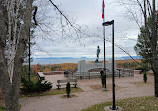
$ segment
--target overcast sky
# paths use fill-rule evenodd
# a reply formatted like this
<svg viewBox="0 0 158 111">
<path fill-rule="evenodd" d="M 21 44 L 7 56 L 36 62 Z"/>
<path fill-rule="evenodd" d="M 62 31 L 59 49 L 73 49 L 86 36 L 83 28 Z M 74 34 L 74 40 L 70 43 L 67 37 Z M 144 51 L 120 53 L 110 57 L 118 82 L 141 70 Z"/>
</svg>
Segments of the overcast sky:
<svg viewBox="0 0 158 111">
<path fill-rule="evenodd" d="M 53 0 L 54 2 L 59 8 L 69 19 L 75 23 L 74 25 L 82 29 L 85 34 L 86 35 L 82 34 L 78 37 L 77 37 L 73 28 L 69 29 L 66 25 L 65 19 L 63 18 L 48 0 L 41 0 L 35 3 L 38 7 L 37 19 L 40 25 L 35 30 L 35 39 L 33 39 L 36 43 L 32 48 L 32 55 L 34 58 L 43 57 L 79 57 L 96 58 L 96 54 L 97 46 L 100 46 L 101 52 L 99 57 L 103 58 L 103 29 L 102 25 L 103 21 L 102 16 L 102 0 Z M 133 56 L 136 56 L 134 49 L 135 43 L 136 45 L 137 36 L 139 33 L 139 28 L 135 21 L 132 18 L 131 14 L 127 10 L 124 5 L 120 5 L 116 0 L 105 0 L 105 21 L 115 20 L 115 43 L 128 52 Z M 111 31 L 112 27 L 109 26 L 105 28 L 106 35 L 105 33 L 106 39 L 106 57 L 111 57 L 112 53 L 111 51 L 112 49 L 110 41 L 111 41 Z M 123 51 L 116 47 L 115 48 L 115 57 L 128 56 Z M 64 30 L 61 30 L 61 22 L 65 28 Z"/>
</svg>

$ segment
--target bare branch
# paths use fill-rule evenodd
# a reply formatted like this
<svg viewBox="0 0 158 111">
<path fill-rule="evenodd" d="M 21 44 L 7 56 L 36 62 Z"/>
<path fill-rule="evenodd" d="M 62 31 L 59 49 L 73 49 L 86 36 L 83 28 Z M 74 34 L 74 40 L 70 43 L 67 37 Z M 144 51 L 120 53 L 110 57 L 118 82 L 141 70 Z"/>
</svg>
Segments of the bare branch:
<svg viewBox="0 0 158 111">
<path fill-rule="evenodd" d="M 34 9 L 33 18 L 35 25 L 38 25 L 36 18 L 36 15 L 38 7 L 36 6 L 34 6 Z"/>
<path fill-rule="evenodd" d="M 137 0 L 137 2 L 140 7 L 143 14 L 144 15 L 145 15 L 144 12 L 143 7 L 139 0 Z"/>
<path fill-rule="evenodd" d="M 115 43 L 113 44 L 120 49 L 129 56 L 132 60 L 138 64 L 141 64 L 133 58 L 130 54 L 131 53 L 129 53 L 119 45 Z M 106 39 L 106 41 L 111 43 L 112 45 L 112 42 L 111 41 Z"/>
<path fill-rule="evenodd" d="M 75 27 L 73 24 L 63 13 L 57 6 L 58 5 L 56 5 L 51 1 L 53 0 L 49 0 L 51 3 L 58 11 L 66 20 L 70 25 L 72 27 L 73 27 L 74 30 L 78 32 L 81 32 L 81 30 Z"/>
<path fill-rule="evenodd" d="M 126 6 L 127 9 L 132 15 L 139 28 L 140 30 L 141 26 L 139 24 L 138 20 L 132 11 L 127 7 Z"/>
<path fill-rule="evenodd" d="M 147 0 L 148 9 L 149 15 L 150 16 L 152 12 L 152 8 L 149 0 Z"/>
</svg>

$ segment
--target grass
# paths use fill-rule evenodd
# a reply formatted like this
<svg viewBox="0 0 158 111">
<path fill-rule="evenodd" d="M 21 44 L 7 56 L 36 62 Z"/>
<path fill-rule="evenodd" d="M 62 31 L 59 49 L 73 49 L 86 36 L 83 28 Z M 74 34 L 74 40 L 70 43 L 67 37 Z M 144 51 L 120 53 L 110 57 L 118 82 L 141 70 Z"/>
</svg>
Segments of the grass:
<svg viewBox="0 0 158 111">
<path fill-rule="evenodd" d="M 5 111 L 5 106 L 0 106 L 0 111 Z M 21 109 L 21 104 L 19 104 L 19 108 Z"/>
<path fill-rule="evenodd" d="M 26 94 L 24 94 L 20 95 L 21 98 L 26 97 L 32 97 L 45 96 L 58 95 L 62 94 L 66 94 L 66 89 L 64 88 L 60 88 L 62 89 L 57 90 L 59 89 L 54 89 L 46 92 L 40 93 Z M 80 88 L 79 87 L 75 88 L 71 88 L 71 93 L 81 92 L 84 91 Z"/>
<path fill-rule="evenodd" d="M 116 105 L 121 107 L 124 109 L 121 111 L 158 111 L 158 98 L 157 98 L 153 96 L 147 96 L 145 97 L 140 97 L 130 98 L 119 100 L 116 101 Z M 106 106 L 111 106 L 112 104 L 112 102 L 104 102 L 106 103 L 102 103 L 95 105 L 94 105 L 90 107 L 89 107 L 86 109 L 80 110 L 83 111 L 105 111 L 102 109 Z"/>
<path fill-rule="evenodd" d="M 4 106 L 0 106 L 0 111 L 5 111 L 5 107 Z"/>
</svg>

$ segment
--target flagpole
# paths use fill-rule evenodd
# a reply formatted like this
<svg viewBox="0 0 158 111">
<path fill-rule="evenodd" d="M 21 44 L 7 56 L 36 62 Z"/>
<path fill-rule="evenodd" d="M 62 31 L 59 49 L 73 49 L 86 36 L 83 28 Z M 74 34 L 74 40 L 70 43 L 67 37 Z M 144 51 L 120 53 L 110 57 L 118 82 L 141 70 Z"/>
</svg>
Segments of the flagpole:
<svg viewBox="0 0 158 111">
<path fill-rule="evenodd" d="M 104 69 L 105 79 L 105 83 L 104 90 L 107 91 L 108 90 L 106 84 L 106 65 L 105 52 L 105 27 L 103 25 L 103 31 L 104 45 Z M 102 12 L 103 10 L 102 14 L 103 13 L 102 17 L 103 19 L 103 24 L 105 21 L 104 17 L 105 19 L 104 8 L 105 4 L 104 6 L 104 0 L 103 0 L 102 9 L 103 7 Z"/>
</svg>

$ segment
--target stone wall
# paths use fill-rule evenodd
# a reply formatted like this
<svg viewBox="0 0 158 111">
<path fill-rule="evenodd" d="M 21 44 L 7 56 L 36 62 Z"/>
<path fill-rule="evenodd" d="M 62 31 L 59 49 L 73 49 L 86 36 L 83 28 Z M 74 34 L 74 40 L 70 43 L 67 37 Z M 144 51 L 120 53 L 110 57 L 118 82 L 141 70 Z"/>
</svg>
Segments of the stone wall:
<svg viewBox="0 0 158 111">
<path fill-rule="evenodd" d="M 78 71 L 76 72 L 87 72 L 92 69 L 98 68 L 102 68 L 103 70 L 104 66 L 104 63 L 86 63 L 86 61 L 84 60 L 80 60 L 82 61 L 78 61 Z M 109 71 L 107 72 L 112 72 L 112 63 L 110 60 L 109 63 L 106 63 L 106 69 Z M 115 71 L 116 69 L 116 62 L 114 65 Z"/>
</svg>

